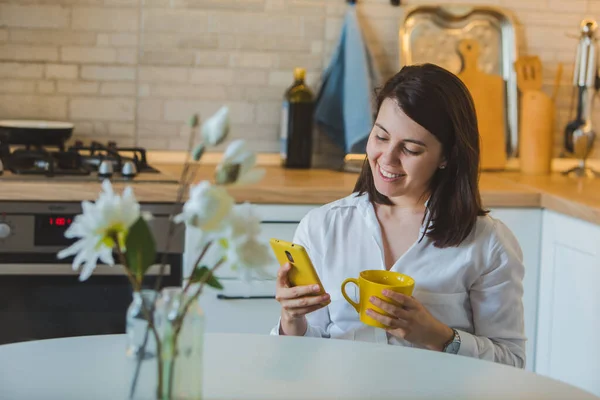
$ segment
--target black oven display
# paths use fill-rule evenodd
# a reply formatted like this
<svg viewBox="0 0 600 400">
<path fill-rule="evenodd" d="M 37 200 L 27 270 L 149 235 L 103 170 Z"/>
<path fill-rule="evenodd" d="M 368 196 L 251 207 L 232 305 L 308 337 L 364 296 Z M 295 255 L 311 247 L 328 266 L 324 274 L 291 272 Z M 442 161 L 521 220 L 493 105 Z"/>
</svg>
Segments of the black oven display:
<svg viewBox="0 0 600 400">
<path fill-rule="evenodd" d="M 34 246 L 55 246 L 70 245 L 75 240 L 65 238 L 64 234 L 67 229 L 72 223 L 76 215 L 70 215 L 39 214 L 35 216 Z"/>
</svg>

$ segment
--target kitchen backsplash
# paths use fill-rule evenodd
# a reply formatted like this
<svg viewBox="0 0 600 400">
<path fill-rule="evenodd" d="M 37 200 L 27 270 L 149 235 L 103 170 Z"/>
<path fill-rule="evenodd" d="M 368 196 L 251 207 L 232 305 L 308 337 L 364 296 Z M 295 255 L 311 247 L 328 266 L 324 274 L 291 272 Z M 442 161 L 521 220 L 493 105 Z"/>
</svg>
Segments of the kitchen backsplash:
<svg viewBox="0 0 600 400">
<path fill-rule="evenodd" d="M 76 123 L 75 137 L 84 139 L 115 140 L 121 145 L 138 145 L 157 150 L 184 150 L 187 146 L 187 132 L 184 123 L 194 111 L 205 117 L 227 103 L 232 111 L 232 137 L 247 138 L 256 151 L 278 152 L 280 104 L 284 91 L 292 82 L 292 69 L 297 66 L 307 67 L 309 84 L 317 91 L 321 72 L 328 62 L 339 35 L 346 3 L 339 0 L 0 0 L 0 118 L 39 118 L 72 121 Z M 545 90 L 550 93 L 558 62 L 564 63 L 564 72 L 558 99 L 556 155 L 560 154 L 562 131 L 570 117 L 571 77 L 577 41 L 566 34 L 577 34 L 580 21 L 585 17 L 600 17 L 600 0 L 482 0 L 461 2 L 497 5 L 513 11 L 520 24 L 519 31 L 523 39 L 519 46 L 520 53 L 538 54 L 543 61 Z M 405 7 L 391 7 L 389 0 L 358 0 L 358 12 L 363 30 L 382 76 L 386 78 L 396 72 L 399 66 L 398 29 Z M 318 140 L 316 152 L 330 151 L 331 147 L 323 140 Z M 404 1 L 404 5 L 432 3 L 424 1 Z M 435 4 L 451 2 L 439 0 Z"/>
</svg>

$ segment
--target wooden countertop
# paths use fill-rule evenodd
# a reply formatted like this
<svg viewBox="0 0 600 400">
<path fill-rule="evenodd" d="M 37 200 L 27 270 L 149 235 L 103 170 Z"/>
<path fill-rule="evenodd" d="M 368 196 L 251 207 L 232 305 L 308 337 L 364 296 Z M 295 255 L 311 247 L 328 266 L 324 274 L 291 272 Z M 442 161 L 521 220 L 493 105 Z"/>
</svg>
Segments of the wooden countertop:
<svg viewBox="0 0 600 400">
<path fill-rule="evenodd" d="M 499 207 L 542 207 L 595 223 L 600 225 L 600 179 L 580 179 L 564 176 L 557 173 L 546 176 L 524 176 L 517 172 L 483 172 L 480 179 L 480 187 L 483 203 L 486 208 Z M 296 170 L 287 170 L 271 163 L 264 163 L 262 167 L 268 172 L 262 181 L 254 185 L 230 188 L 230 192 L 238 202 L 249 202 L 263 204 L 324 204 L 345 196 L 351 193 L 358 175 L 354 173 L 347 173 L 324 169 Z M 0 181 L 0 201 L 70 201 L 95 200 L 100 190 L 100 183 L 36 182 L 6 181 Z M 176 199 L 177 185 L 161 183 L 135 183 L 133 187 L 138 201 L 149 203 L 169 203 Z M 181 164 L 173 163 L 157 164 L 153 166 L 178 179 L 182 168 Z M 211 179 L 215 167 L 212 163 L 199 165 L 196 180 Z M 122 190 L 126 184 L 115 183 L 115 190 Z"/>
</svg>

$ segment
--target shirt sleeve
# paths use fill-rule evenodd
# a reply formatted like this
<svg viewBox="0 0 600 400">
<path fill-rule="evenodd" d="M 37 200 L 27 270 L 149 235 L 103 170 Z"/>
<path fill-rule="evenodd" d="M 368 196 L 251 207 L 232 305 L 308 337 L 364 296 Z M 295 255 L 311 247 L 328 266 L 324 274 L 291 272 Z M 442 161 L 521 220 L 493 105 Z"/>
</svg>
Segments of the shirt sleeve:
<svg viewBox="0 0 600 400">
<path fill-rule="evenodd" d="M 321 264 L 323 259 L 312 239 L 319 239 L 309 232 L 310 224 L 310 220 L 312 216 L 312 210 L 301 220 L 295 232 L 293 243 L 302 245 L 306 250 L 318 274 L 322 281 L 322 268 Z M 304 335 L 307 337 L 315 337 L 330 338 L 329 327 L 331 323 L 329 312 L 329 305 L 306 315 L 307 321 L 307 330 Z M 270 333 L 272 335 L 280 335 L 281 321 L 280 317 L 277 323 Z"/>
<path fill-rule="evenodd" d="M 488 262 L 483 274 L 475 281 L 470 291 L 470 298 L 473 315 L 474 334 L 458 330 L 461 339 L 461 343 L 458 354 L 505 364 L 521 368 L 525 368 L 525 349 L 526 339 L 524 331 L 523 285 L 524 269 L 521 249 L 517 241 L 509 230 L 502 223 L 498 222 L 498 237 L 494 240 L 489 253 Z"/>
</svg>

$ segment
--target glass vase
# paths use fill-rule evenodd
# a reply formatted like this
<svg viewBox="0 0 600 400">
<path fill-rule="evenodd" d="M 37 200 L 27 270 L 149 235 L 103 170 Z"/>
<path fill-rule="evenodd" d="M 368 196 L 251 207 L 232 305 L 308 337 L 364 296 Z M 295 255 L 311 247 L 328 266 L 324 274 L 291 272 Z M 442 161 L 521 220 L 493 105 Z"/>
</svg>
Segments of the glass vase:
<svg viewBox="0 0 600 400">
<path fill-rule="evenodd" d="M 162 290 L 156 305 L 155 320 L 161 344 L 162 382 L 162 400 L 200 400 L 202 396 L 204 325 L 204 315 L 199 303 L 198 299 L 191 300 L 191 296 L 196 290 L 189 290 L 189 294 L 184 294 L 181 287 L 167 287 Z M 187 306 L 186 318 L 181 319 L 182 313 Z"/>
<path fill-rule="evenodd" d="M 157 297 L 157 292 L 152 290 L 143 290 L 139 292 L 134 292 L 132 302 L 127 310 L 126 319 L 126 332 L 127 342 L 126 353 L 127 375 L 125 388 L 126 392 L 125 399 L 140 400 L 157 399 L 157 355 L 155 335 L 148 328 L 148 321 L 146 317 L 149 316 Z"/>
</svg>

